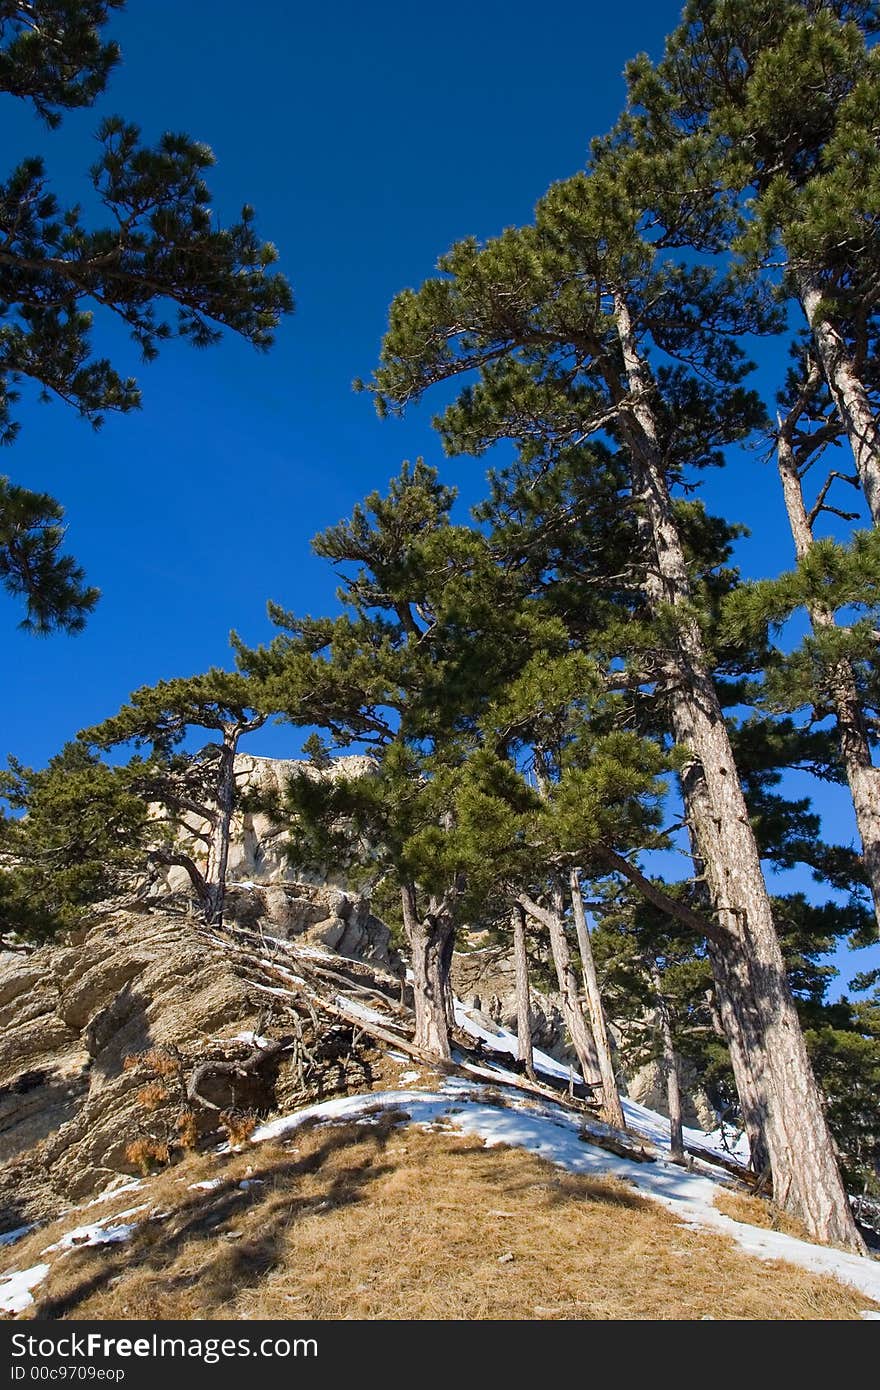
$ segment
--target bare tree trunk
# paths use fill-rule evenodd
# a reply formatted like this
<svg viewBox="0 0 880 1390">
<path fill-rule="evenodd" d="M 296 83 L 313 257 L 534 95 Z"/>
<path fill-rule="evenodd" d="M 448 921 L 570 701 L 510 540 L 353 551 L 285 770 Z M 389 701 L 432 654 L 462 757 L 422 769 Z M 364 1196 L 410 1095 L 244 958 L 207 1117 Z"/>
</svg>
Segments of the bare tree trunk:
<svg viewBox="0 0 880 1390">
<path fill-rule="evenodd" d="M 231 829 L 235 795 L 235 758 L 239 737 L 238 727 L 227 727 L 223 732 L 223 740 L 219 754 L 220 764 L 217 798 L 217 817 L 212 830 L 207 859 L 206 876 L 209 896 L 206 914 L 206 922 L 217 925 L 222 925 Z"/>
<path fill-rule="evenodd" d="M 650 971 L 656 1001 L 657 1015 L 661 1040 L 663 1063 L 667 1092 L 667 1105 L 670 1123 L 670 1154 L 673 1159 L 683 1162 L 684 1154 L 682 1107 L 679 1070 L 668 1008 L 659 971 L 655 962 Z"/>
<path fill-rule="evenodd" d="M 603 847 L 602 856 L 608 867 L 623 874 L 646 899 L 704 939 L 714 978 L 714 1015 L 719 1033 L 727 1041 L 746 1131 L 749 1138 L 752 1163 L 758 1173 L 763 1173 L 769 1164 L 764 1135 L 764 1110 L 752 1069 L 749 1049 L 751 1039 L 761 1039 L 756 1018 L 745 1015 L 740 1019 L 736 1008 L 745 1008 L 745 1003 L 730 982 L 729 956 L 740 947 L 729 936 L 725 937 L 712 915 L 712 904 L 705 892 L 706 901 L 702 914 L 671 897 L 624 858 L 608 847 Z M 695 871 L 705 890 L 705 875 L 691 825 L 690 834 Z"/>
<path fill-rule="evenodd" d="M 405 886 L 401 891 L 404 925 L 412 960 L 415 1021 L 414 1043 L 444 1061 L 452 1058 L 447 1014 L 448 976 L 448 963 L 454 928 L 448 915 L 436 911 L 436 904 L 432 903 L 428 913 L 423 918 L 417 913 L 415 889 Z"/>
<path fill-rule="evenodd" d="M 517 1053 L 519 1061 L 524 1064 L 525 1070 L 529 1078 L 535 1079 L 532 1038 L 528 963 L 525 928 L 525 914 L 521 906 L 515 905 L 512 910 L 511 919 L 514 947 L 517 1023 Z"/>
<path fill-rule="evenodd" d="M 440 966 L 443 989 L 444 1005 L 448 1029 L 451 1030 L 455 1025 L 455 1001 L 451 977 L 451 973 L 455 944 L 455 931 L 450 929 L 447 936 L 442 950 Z"/>
<path fill-rule="evenodd" d="M 880 527 L 880 433 L 869 399 L 844 340 L 837 329 L 822 312 L 822 290 L 802 273 L 799 277 L 799 293 L 803 309 L 811 330 L 817 356 L 851 447 L 864 496 L 874 525 Z"/>
<path fill-rule="evenodd" d="M 880 769 L 873 764 L 870 741 L 854 672 L 849 661 L 842 659 L 836 662 L 829 673 L 830 692 L 834 706 L 841 756 L 852 799 L 856 821 L 862 845 L 862 860 L 867 873 L 877 921 L 880 930 Z M 779 434 L 777 456 L 785 503 L 798 560 L 803 560 L 815 543 L 804 500 L 801 478 L 792 448 L 789 417 Z M 819 605 L 810 605 L 808 612 L 813 629 L 816 633 L 837 627 L 833 612 Z"/>
<path fill-rule="evenodd" d="M 212 901 L 209 887 L 204 877 L 191 857 L 182 851 L 174 851 L 158 847 L 148 852 L 148 862 L 161 865 L 165 867 L 178 866 L 184 868 L 188 875 L 193 888 L 204 913 L 206 921 L 210 920 L 208 916 Z"/>
<path fill-rule="evenodd" d="M 864 1253 L 864 1245 L 854 1224 L 789 986 L 760 860 L 718 695 L 711 673 L 700 627 L 691 610 L 692 595 L 686 560 L 665 475 L 651 401 L 653 382 L 639 351 L 627 304 L 617 295 L 615 305 L 618 333 L 628 384 L 628 395 L 621 399 L 621 424 L 632 454 L 634 490 L 643 509 L 656 564 L 648 584 L 648 597 L 658 613 L 669 607 L 679 610 L 674 647 L 661 678 L 665 680 L 675 742 L 692 756 L 682 775 L 688 811 L 706 873 L 707 889 L 720 926 L 737 949 L 727 952 L 729 995 L 737 995 L 732 1012 L 741 1028 L 750 1013 L 757 1022 L 757 1036 L 741 1040 L 751 1065 L 757 1103 L 764 1113 L 764 1130 L 778 1203 L 801 1219 L 814 1238 Z"/>
<path fill-rule="evenodd" d="M 608 1030 L 597 977 L 591 941 L 585 913 L 578 869 L 572 868 L 570 875 L 571 899 L 592 1030 L 602 1083 L 603 1105 L 603 1116 L 608 1123 L 620 1129 L 627 1129 L 615 1075 Z"/>
<path fill-rule="evenodd" d="M 581 1007 L 576 976 L 564 927 L 562 894 L 557 890 L 554 894 L 554 906 L 552 910 L 542 908 L 522 894 L 518 901 L 533 918 L 547 928 L 562 1006 L 563 1017 L 576 1054 L 584 1081 L 590 1087 L 601 1086 L 601 1075 L 595 1046 Z"/>
<path fill-rule="evenodd" d="M 717 1009 L 730 1055 L 744 1128 L 749 1144 L 750 1167 L 759 1176 L 772 1169 L 765 1136 L 766 1120 L 766 1104 L 752 1068 L 752 1049 L 762 1045 L 760 1025 L 753 1011 L 740 1018 L 736 1010 L 746 1010 L 747 1004 L 730 980 L 729 959 L 731 952 L 718 949 L 710 940 L 707 944 L 707 953 L 713 972 Z"/>
</svg>

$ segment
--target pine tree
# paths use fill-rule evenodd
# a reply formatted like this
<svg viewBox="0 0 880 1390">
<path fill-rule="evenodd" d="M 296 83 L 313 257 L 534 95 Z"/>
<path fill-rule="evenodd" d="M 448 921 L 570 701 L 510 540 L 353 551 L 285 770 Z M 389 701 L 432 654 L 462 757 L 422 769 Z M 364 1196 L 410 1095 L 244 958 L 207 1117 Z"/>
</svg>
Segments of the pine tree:
<svg viewBox="0 0 880 1390">
<path fill-rule="evenodd" d="M 463 241 L 439 261 L 442 276 L 396 298 L 374 387 L 380 411 L 401 410 L 433 384 L 473 370 L 478 375 L 437 422 L 449 452 L 478 452 L 507 437 L 544 450 L 548 463 L 562 445 L 604 430 L 619 441 L 628 456 L 630 507 L 648 561 L 641 579 L 657 642 L 654 696 L 668 712 L 676 743 L 692 755 L 682 774 L 682 787 L 719 930 L 715 954 L 741 1096 L 755 1134 L 763 1132 L 777 1189 L 814 1235 L 860 1250 L 788 986 L 767 892 L 689 574 L 684 539 L 670 491 L 687 469 L 717 461 L 720 447 L 750 431 L 762 419 L 759 404 L 740 386 L 745 368 L 734 337 L 761 322 L 752 301 L 702 267 L 672 263 L 639 232 L 644 212 L 630 180 L 620 180 L 612 163 L 553 188 L 539 205 L 534 226 L 508 231 L 484 246 Z M 648 360 L 651 345 L 663 356 L 654 368 Z"/>
<path fill-rule="evenodd" d="M 65 532 L 62 507 L 50 496 L 33 492 L 10 483 L 8 478 L 0 477 L 0 581 L 14 598 L 25 600 L 26 612 L 21 627 L 44 636 L 57 628 L 73 633 L 82 629 L 99 596 L 98 590 L 86 585 L 84 572 L 70 556 L 61 553 Z"/>
<path fill-rule="evenodd" d="M 153 147 L 143 142 L 138 127 L 115 116 L 103 119 L 97 133 L 99 153 L 89 172 L 90 184 L 107 214 L 105 225 L 90 225 L 79 206 L 63 208 L 51 190 L 42 158 L 22 160 L 0 186 L 0 442 L 11 442 L 18 430 L 14 409 L 22 380 L 34 381 L 44 399 L 56 396 L 97 427 L 108 410 L 128 412 L 141 403 L 134 379 L 124 378 L 93 347 L 93 305 L 100 305 L 126 325 L 146 360 L 154 358 L 163 342 L 176 335 L 200 347 L 219 341 L 224 327 L 240 334 L 261 350 L 268 347 L 282 315 L 293 307 L 286 279 L 272 268 L 278 253 L 256 235 L 253 210 L 245 205 L 239 221 L 223 229 L 216 224 L 204 175 L 215 160 L 208 147 L 185 134 L 165 133 Z M 116 43 L 102 41 L 100 31 L 122 0 L 36 0 L 26 5 L 0 0 L 0 92 L 31 102 L 51 128 L 59 123 L 65 110 L 92 104 L 102 92 L 119 53 Z M 60 507 L 53 499 L 4 486 L 0 494 L 0 577 L 11 592 L 27 599 L 27 624 L 39 631 L 80 628 L 97 597 L 74 562 L 58 555 Z"/>
<path fill-rule="evenodd" d="M 597 875 L 615 872 L 623 854 L 663 844 L 657 832 L 658 807 L 667 787 L 661 776 L 669 764 L 656 742 L 631 732 L 632 703 L 605 689 L 601 671 L 582 653 L 567 649 L 568 642 L 555 653 L 542 649 L 499 691 L 482 720 L 482 728 L 496 757 L 504 756 L 513 772 L 537 785 L 537 799 L 522 800 L 513 841 L 522 846 L 518 863 L 509 865 L 507 888 L 518 906 L 547 931 L 564 1016 L 586 1084 L 600 1090 L 605 1119 L 624 1128 L 603 1007 L 595 971 L 580 885 L 580 866 Z M 589 1021 L 584 1020 L 577 966 L 579 954 Z"/>
<path fill-rule="evenodd" d="M 439 1003 L 448 997 L 448 969 L 456 928 L 463 921 L 505 922 L 518 905 L 549 930 L 569 1026 L 589 1082 L 600 1082 L 593 1041 L 583 1015 L 563 897 L 576 856 L 591 858 L 599 836 L 630 849 L 650 837 L 665 759 L 657 746 L 614 727 L 616 709 L 589 661 L 572 652 L 565 624 L 525 585 L 522 567 L 504 562 L 489 535 L 448 521 L 453 495 L 420 463 L 393 482 L 387 499 L 374 494 L 345 522 L 316 538 L 315 549 L 341 567 L 345 613 L 337 619 L 298 619 L 273 610 L 286 633 L 266 651 L 239 651 L 244 668 L 266 683 L 273 703 L 297 724 L 314 724 L 329 736 L 331 749 L 362 747 L 372 754 L 369 775 L 319 782 L 309 768 L 292 780 L 281 803 L 267 809 L 291 828 L 293 858 L 312 867 L 341 866 L 360 880 L 399 893 L 403 927 L 413 959 L 417 1042 L 438 1055 L 448 1055 L 448 1024 Z M 536 757 L 546 769 L 546 785 L 539 792 L 529 779 Z"/>
<path fill-rule="evenodd" d="M 138 786 L 143 800 L 163 808 L 165 820 L 151 819 L 154 831 L 169 823 L 172 834 L 151 849 L 152 862 L 185 868 L 208 923 L 222 923 L 232 818 L 237 802 L 235 759 L 241 739 L 262 727 L 270 713 L 257 682 L 238 674 L 214 668 L 202 675 L 165 681 L 134 691 L 129 702 L 116 715 L 78 734 L 83 746 L 107 749 L 127 744 L 152 750 Z M 207 744 L 196 753 L 174 752 L 197 731 L 212 731 L 220 735 L 219 742 Z"/>
<path fill-rule="evenodd" d="M 636 148 L 638 161 L 660 159 L 652 180 L 678 139 L 701 156 L 688 172 L 692 201 L 704 209 L 721 189 L 723 212 L 715 208 L 715 225 L 725 222 L 746 267 L 769 273 L 779 291 L 797 300 L 811 333 L 813 348 L 853 452 L 857 472 L 874 525 L 880 524 L 880 438 L 876 418 L 878 381 L 873 367 L 880 244 L 877 239 L 876 214 L 880 169 L 875 129 L 880 101 L 880 62 L 870 40 L 880 29 L 880 10 L 874 0 L 691 0 L 658 65 L 643 56 L 628 66 L 629 109 L 609 146 Z M 682 236 L 682 223 L 667 223 L 671 236 Z"/>
<path fill-rule="evenodd" d="M 100 31 L 108 21 L 110 11 L 123 9 L 124 0 L 29 0 L 3 0 L 0 4 L 0 90 L 30 102 L 51 129 L 60 123 L 62 110 L 91 105 L 104 89 L 109 73 L 121 57 L 116 42 L 102 42 Z"/>
<path fill-rule="evenodd" d="M 677 1158 L 683 1157 L 681 1063 L 688 1063 L 720 1114 L 731 1117 L 737 1109 L 737 1097 L 716 1002 L 713 973 L 704 942 L 695 932 L 684 929 L 675 919 L 627 887 L 602 892 L 594 941 L 599 976 L 628 1071 L 655 1062 L 660 1068 L 666 1085 L 672 1154 Z M 687 884 L 667 889 L 655 879 L 655 887 L 684 901 L 690 891 Z"/>
<path fill-rule="evenodd" d="M 130 888 L 143 868 L 152 831 L 148 823 L 146 802 L 140 790 L 145 767 L 140 759 L 125 767 L 111 767 L 78 743 L 70 743 L 38 772 L 11 758 L 7 771 L 0 773 L 0 800 L 6 804 L 6 814 L 0 813 L 0 936 L 40 942 L 81 923 L 89 906 Z"/>
<path fill-rule="evenodd" d="M 437 481 L 436 472 L 419 461 L 392 481 L 387 498 L 374 493 L 345 521 L 316 537 L 314 549 L 340 569 L 343 612 L 338 618 L 297 618 L 272 604 L 269 611 L 282 632 L 268 648 L 250 651 L 238 642 L 239 664 L 265 684 L 271 704 L 293 723 L 323 731 L 322 755 L 354 747 L 370 753 L 373 767 L 369 775 L 318 780 L 309 769 L 291 779 L 281 800 L 266 807 L 275 820 L 291 825 L 291 856 L 298 865 L 333 865 L 368 886 L 396 894 L 413 966 L 417 1045 L 440 1057 L 450 1057 L 451 994 L 449 974 L 456 927 L 480 911 L 498 880 L 497 862 L 510 850 L 509 816 L 505 819 L 502 763 L 482 756 L 475 719 L 503 674 L 522 665 L 529 620 L 510 603 L 517 581 L 494 564 L 483 537 L 449 522 L 454 493 Z M 491 647 L 483 639 L 487 629 L 494 635 Z M 510 777 L 515 794 L 526 795 Z"/>
<path fill-rule="evenodd" d="M 780 630 L 797 609 L 806 609 L 812 631 L 793 652 L 768 651 L 763 683 L 751 693 L 765 709 L 806 714 L 814 728 L 831 716 L 836 744 L 836 761 L 849 787 L 862 846 L 862 858 L 880 926 L 880 772 L 873 760 L 878 712 L 875 667 L 880 550 L 876 532 L 855 531 L 848 543 L 815 536 L 814 527 L 823 513 L 830 512 L 848 522 L 858 519 L 831 502 L 829 492 L 836 482 L 855 481 L 831 466 L 809 509 L 804 494 L 805 478 L 842 430 L 829 409 L 829 398 L 811 351 L 799 355 L 781 399 L 786 408 L 776 432 L 777 460 L 794 546 L 797 569 L 741 588 L 725 601 L 724 627 L 729 635 L 766 641 L 770 630 Z M 825 776 L 839 771 L 826 768 Z"/>
</svg>

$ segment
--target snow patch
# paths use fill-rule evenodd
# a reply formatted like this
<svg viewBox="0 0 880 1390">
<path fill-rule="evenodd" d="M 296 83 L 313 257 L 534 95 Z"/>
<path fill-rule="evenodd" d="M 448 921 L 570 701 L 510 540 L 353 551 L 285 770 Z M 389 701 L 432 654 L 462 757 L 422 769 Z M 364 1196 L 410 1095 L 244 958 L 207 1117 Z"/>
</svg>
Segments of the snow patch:
<svg viewBox="0 0 880 1390">
<path fill-rule="evenodd" d="M 13 1244 L 27 1234 L 36 1228 L 33 1224 L 21 1226 L 1 1234 L 0 1235 L 0 1247 Z"/>
<path fill-rule="evenodd" d="M 233 1041 L 239 1041 L 260 1048 L 265 1048 L 269 1046 L 269 1039 L 262 1036 L 251 1031 L 245 1030 L 234 1036 Z"/>
<path fill-rule="evenodd" d="M 55 1251 L 88 1246 L 97 1246 L 124 1242 L 130 1238 L 138 1223 L 126 1222 L 125 1218 L 134 1216 L 145 1210 L 147 1203 L 135 1207 L 88 1225 L 78 1227 L 65 1234 L 60 1240 L 45 1248 L 41 1253 L 45 1254 Z"/>
<path fill-rule="evenodd" d="M 384 1025 L 399 1026 L 394 1019 L 348 996 L 337 994 L 335 1003 L 342 1008 L 367 1022 L 374 1022 Z"/>
<path fill-rule="evenodd" d="M 721 1213 L 713 1204 L 721 1183 L 720 1178 L 687 1170 L 662 1158 L 650 1165 L 619 1157 L 589 1142 L 589 1124 L 555 1104 L 508 1097 L 504 1108 L 481 1101 L 482 1088 L 464 1079 L 449 1077 L 436 1092 L 400 1090 L 343 1097 L 315 1105 L 256 1128 L 250 1142 L 257 1143 L 292 1132 L 309 1119 L 337 1122 L 365 1118 L 365 1113 L 393 1109 L 406 1110 L 410 1122 L 424 1127 L 451 1126 L 465 1135 L 481 1138 L 486 1147 L 504 1144 L 525 1149 L 572 1173 L 618 1177 L 646 1196 L 660 1202 L 689 1227 L 714 1230 L 731 1238 L 743 1252 L 760 1258 L 783 1260 L 816 1273 L 832 1275 L 880 1303 L 880 1262 L 806 1242 L 778 1232 L 739 1223 Z"/>
<path fill-rule="evenodd" d="M 459 1000 L 455 1002 L 455 1017 L 457 1025 L 470 1036 L 479 1040 L 493 1052 L 518 1058 L 518 1043 L 515 1033 L 466 1008 Z M 626 1096 L 620 1098 L 627 1124 L 659 1146 L 668 1149 L 670 1144 L 669 1120 Z M 732 1148 L 725 1145 L 720 1129 L 710 1133 L 685 1127 L 683 1133 L 684 1141 L 688 1146 L 704 1150 L 708 1155 L 719 1154 L 742 1162 L 744 1166 L 748 1163 L 748 1141 L 743 1135 Z M 582 1080 L 580 1073 L 574 1066 L 560 1061 L 539 1049 L 534 1049 L 534 1065 L 537 1072 L 567 1082 L 572 1076 L 576 1082 Z M 510 1076 L 511 1081 L 519 1080 L 516 1076 Z"/>
<path fill-rule="evenodd" d="M 39 1264 L 25 1270 L 13 1272 L 3 1277 L 0 1283 L 0 1311 L 12 1314 L 19 1313 L 34 1303 L 31 1290 L 44 1280 L 50 1269 L 49 1264 Z"/>
<path fill-rule="evenodd" d="M 107 1189 L 97 1197 L 86 1203 L 84 1207 L 74 1208 L 74 1210 L 81 1210 L 90 1208 L 101 1204 L 123 1194 L 140 1190 L 144 1185 L 143 1181 L 139 1179 L 134 1180 Z"/>
</svg>

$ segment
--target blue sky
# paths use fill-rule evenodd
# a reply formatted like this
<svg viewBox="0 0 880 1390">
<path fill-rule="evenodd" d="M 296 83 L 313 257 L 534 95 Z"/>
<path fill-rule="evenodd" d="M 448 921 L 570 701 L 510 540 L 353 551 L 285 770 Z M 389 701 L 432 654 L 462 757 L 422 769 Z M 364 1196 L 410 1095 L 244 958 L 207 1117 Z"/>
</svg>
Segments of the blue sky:
<svg viewBox="0 0 880 1390">
<path fill-rule="evenodd" d="M 99 348 L 142 381 L 143 409 L 109 421 L 98 434 L 59 403 L 22 402 L 20 438 L 0 461 L 16 482 L 56 494 L 67 508 L 70 547 L 104 595 L 84 634 L 41 641 L 17 632 L 13 602 L 0 598 L 0 643 L 4 665 L 3 746 L 30 764 L 41 765 L 75 731 L 115 711 L 135 686 L 229 662 L 228 633 L 234 626 L 250 644 L 271 636 L 264 605 L 269 597 L 299 611 L 324 611 L 333 601 L 333 572 L 309 554 L 308 539 L 397 471 L 402 458 L 424 454 L 472 503 L 482 494 L 483 464 L 444 460 L 429 427 L 431 405 L 401 421 L 379 422 L 367 397 L 353 394 L 350 382 L 374 367 L 391 297 L 430 274 L 438 255 L 461 235 L 486 237 L 527 218 L 547 185 L 582 165 L 589 139 L 609 127 L 623 101 L 623 63 L 641 48 L 657 54 L 679 14 L 679 0 L 635 0 L 621 8 L 561 0 L 554 5 L 447 0 L 441 8 L 394 3 L 309 6 L 269 0 L 248 16 L 228 0 L 132 0 L 111 25 L 124 57 L 97 109 L 73 114 L 51 135 L 24 106 L 2 98 L 6 161 L 40 151 L 63 201 L 87 200 L 93 133 L 100 115 L 119 112 L 153 137 L 178 128 L 211 144 L 219 161 L 209 180 L 219 217 L 230 220 L 245 200 L 256 205 L 260 233 L 277 243 L 298 304 L 268 356 L 230 337 L 205 353 L 174 343 L 148 368 L 116 324 L 100 322 Z M 752 453 L 706 483 L 706 501 L 753 528 L 738 557 L 746 573 L 762 574 L 789 563 L 790 545 L 775 472 Z M 251 744 L 252 750 L 289 756 L 297 750 L 296 733 L 273 726 Z M 836 839 L 853 835 L 847 797 L 834 791 L 822 803 Z"/>
</svg>

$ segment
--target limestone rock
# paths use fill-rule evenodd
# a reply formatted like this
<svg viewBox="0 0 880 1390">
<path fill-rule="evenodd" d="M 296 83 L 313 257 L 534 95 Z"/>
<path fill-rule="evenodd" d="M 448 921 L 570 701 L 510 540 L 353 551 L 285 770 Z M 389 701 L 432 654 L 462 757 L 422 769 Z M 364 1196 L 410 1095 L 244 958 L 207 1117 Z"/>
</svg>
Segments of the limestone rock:
<svg viewBox="0 0 880 1390">
<path fill-rule="evenodd" d="M 685 1060 L 679 1059 L 683 1118 L 685 1125 L 708 1132 L 718 1128 L 719 1117 L 704 1088 L 700 1085 L 695 1068 Z M 628 1079 L 628 1093 L 630 1098 L 663 1115 L 668 1116 L 666 1084 L 660 1063 L 655 1061 L 640 1068 Z"/>
<path fill-rule="evenodd" d="M 453 959 L 452 978 L 454 993 L 470 1006 L 477 1008 L 495 1022 L 516 1032 L 515 970 L 512 952 L 505 946 L 478 947 L 456 952 Z M 564 1062 L 576 1062 L 576 1055 L 568 1040 L 558 995 L 531 987 L 532 1040 L 535 1046 Z"/>
<path fill-rule="evenodd" d="M 263 886 L 252 882 L 247 884 L 234 884 L 227 889 L 225 912 L 226 919 L 248 927 L 260 927 L 271 935 L 333 950 L 344 956 L 375 962 L 397 970 L 401 965 L 392 945 L 389 928 L 371 913 L 367 900 L 360 895 L 347 892 L 333 884 L 291 883 L 271 883 Z"/>
<path fill-rule="evenodd" d="M 342 888 L 346 888 L 345 879 L 330 869 L 314 874 L 292 865 L 286 853 L 289 838 L 285 830 L 280 830 L 262 813 L 238 810 L 233 819 L 227 877 L 229 884 L 253 882 L 261 884 L 308 882 L 318 884 L 330 883 Z M 278 759 L 238 753 L 235 760 L 237 793 L 241 796 L 254 791 L 279 792 L 292 774 L 304 770 L 315 777 L 332 781 L 340 777 L 367 776 L 374 764 L 369 757 L 357 755 L 336 758 L 327 770 L 318 772 L 309 761 Z M 185 870 L 175 866 L 164 871 L 158 880 L 157 894 L 188 889 L 188 880 Z M 197 861 L 204 859 L 204 847 L 194 838 L 190 850 Z M 189 826 L 194 836 L 205 828 L 205 823 L 192 816 Z"/>
<path fill-rule="evenodd" d="M 234 930 L 221 938 L 182 912 L 117 910 L 104 912 L 71 946 L 46 945 L 28 956 L 5 956 L 0 968 L 0 1231 L 56 1212 L 65 1204 L 91 1196 L 117 1175 L 139 1171 L 128 1149 L 143 1133 L 172 1133 L 186 1098 L 183 1083 L 146 1109 L 142 1093 L 150 1077 L 127 1060 L 156 1050 L 179 1061 L 179 1076 L 188 1080 L 206 1059 L 215 1072 L 201 1089 L 210 1106 L 198 1110 L 199 1132 L 213 1131 L 224 1107 L 265 1113 L 346 1090 L 348 1069 L 359 1064 L 350 1029 L 328 1027 L 306 1041 L 310 1062 L 307 1074 L 288 1051 L 273 1054 L 270 1041 L 300 1027 L 270 987 L 278 982 L 255 969 L 267 951 L 239 948 Z M 311 931 L 339 936 L 341 944 L 362 945 L 377 930 L 361 902 L 322 889 L 310 907 Z M 225 1062 L 261 1059 L 252 1035 L 263 1034 L 269 1044 L 267 1065 L 236 1073 Z"/>
</svg>

